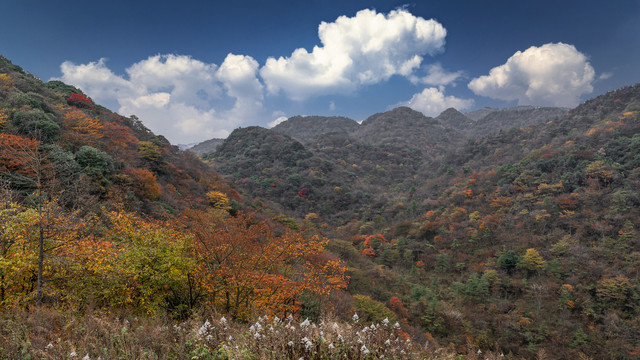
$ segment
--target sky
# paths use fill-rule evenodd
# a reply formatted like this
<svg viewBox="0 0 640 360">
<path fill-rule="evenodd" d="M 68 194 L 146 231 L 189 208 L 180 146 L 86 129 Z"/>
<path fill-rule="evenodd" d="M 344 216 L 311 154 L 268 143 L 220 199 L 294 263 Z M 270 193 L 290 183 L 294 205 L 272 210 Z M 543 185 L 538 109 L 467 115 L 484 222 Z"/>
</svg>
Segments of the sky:
<svg viewBox="0 0 640 360">
<path fill-rule="evenodd" d="M 346 116 L 357 121 L 398 106 L 407 106 L 433 117 L 450 107 L 466 112 L 489 106 L 501 108 L 519 105 L 572 107 L 600 94 L 640 82 L 640 0 L 596 1 L 591 0 L 517 1 L 438 0 L 411 2 L 389 0 L 367 1 L 303 0 L 254 1 L 156 0 L 96 1 L 6 0 L 0 8 L 0 54 L 45 81 L 57 79 L 80 88 L 96 102 L 125 116 L 136 115 L 154 132 L 178 145 L 225 137 L 236 128 L 255 125 L 270 127 L 294 115 Z"/>
</svg>

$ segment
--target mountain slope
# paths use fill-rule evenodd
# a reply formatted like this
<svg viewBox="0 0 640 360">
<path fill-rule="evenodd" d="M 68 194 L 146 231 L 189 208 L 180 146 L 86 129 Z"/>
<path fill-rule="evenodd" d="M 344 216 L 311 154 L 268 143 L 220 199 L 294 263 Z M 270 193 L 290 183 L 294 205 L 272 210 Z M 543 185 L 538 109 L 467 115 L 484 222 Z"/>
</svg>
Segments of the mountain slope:
<svg viewBox="0 0 640 360">
<path fill-rule="evenodd" d="M 351 119 L 344 117 L 304 116 L 294 116 L 279 124 L 271 129 L 274 131 L 285 134 L 305 144 L 310 140 L 321 135 L 332 132 L 345 132 L 349 133 L 355 131 L 359 126 L 357 122 Z"/>
<path fill-rule="evenodd" d="M 470 118 L 461 113 L 457 110 L 453 108 L 448 108 L 435 118 L 446 127 L 462 130 L 466 129 L 470 127 L 474 124 L 474 121 Z"/>
<path fill-rule="evenodd" d="M 315 172 L 316 178 L 351 194 L 359 194 L 359 200 L 331 214 L 335 204 L 318 198 L 301 211 L 293 205 L 287 209 L 291 215 L 301 217 L 309 211 L 316 212 L 331 225 L 325 231 L 342 240 L 335 240 L 330 247 L 351 265 L 349 291 L 395 306 L 396 314 L 412 326 L 415 334 L 443 344 L 472 342 L 481 347 L 534 359 L 541 349 L 560 358 L 578 358 L 581 353 L 594 358 L 632 358 L 638 349 L 640 285 L 637 270 L 639 245 L 640 201 L 637 190 L 640 179 L 640 84 L 601 95 L 569 111 L 555 108 L 517 108 L 489 113 L 466 130 L 467 140 L 460 133 L 405 107 L 369 117 L 355 132 L 325 134 L 302 146 L 310 158 L 321 158 L 329 172 Z M 286 173 L 295 176 L 297 169 L 286 168 Z"/>
</svg>

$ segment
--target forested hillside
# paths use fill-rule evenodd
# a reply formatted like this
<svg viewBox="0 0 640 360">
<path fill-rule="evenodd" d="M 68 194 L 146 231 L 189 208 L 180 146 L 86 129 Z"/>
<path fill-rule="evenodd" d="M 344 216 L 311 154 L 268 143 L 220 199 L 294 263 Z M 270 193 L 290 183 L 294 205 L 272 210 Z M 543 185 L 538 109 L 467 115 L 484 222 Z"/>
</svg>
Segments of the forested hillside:
<svg viewBox="0 0 640 360">
<path fill-rule="evenodd" d="M 640 303 L 638 226 L 640 219 L 640 84 L 598 96 L 571 110 L 552 108 L 516 108 L 505 111 L 490 111 L 477 121 L 450 110 L 434 120 L 404 107 L 370 117 L 354 130 L 320 134 L 302 144 L 275 131 L 258 128 L 238 129 L 207 160 L 247 194 L 261 198 L 297 218 L 318 214 L 324 233 L 335 239 L 327 247 L 349 264 L 349 292 L 374 304 L 384 304 L 419 339 L 450 347 L 462 353 L 471 346 L 532 358 L 546 354 L 554 358 L 634 358 L 640 354 Z M 373 305 L 357 306 L 360 314 L 376 317 Z"/>
<path fill-rule="evenodd" d="M 123 117 L 97 104 L 78 89 L 55 80 L 45 83 L 0 56 L 0 358 L 61 358 L 81 356 L 112 358 L 282 358 L 431 358 L 602 358 L 631 359 L 640 355 L 639 215 L 640 208 L 640 84 L 595 97 L 574 109 L 540 108 L 487 109 L 479 120 L 450 109 L 434 119 L 405 107 L 374 115 L 359 124 L 347 118 L 295 117 L 270 130 L 258 127 L 238 128 L 212 152 L 197 158 L 149 131 L 136 117 Z"/>
<path fill-rule="evenodd" d="M 343 261 L 326 251 L 328 240 L 318 228 L 313 216 L 298 221 L 278 213 L 258 200 L 243 197 L 215 171 L 190 152 L 182 152 L 161 136 L 153 134 L 135 116 L 123 117 L 95 103 L 80 90 L 59 81 L 44 82 L 0 56 L 0 358 L 97 358 L 243 358 L 247 356 L 276 357 L 284 353 L 297 358 L 318 351 L 330 357 L 360 357 L 384 351 L 396 351 L 401 359 L 423 351 L 420 347 L 398 342 L 407 334 L 391 325 L 377 338 L 358 344 L 355 329 L 343 322 L 353 316 L 353 298 L 344 291 L 349 281 Z M 295 333 L 264 346 L 249 332 L 249 321 L 257 321 L 279 332 L 311 320 L 329 319 L 331 313 L 340 313 L 335 328 L 323 330 L 334 343 L 299 340 L 315 332 Z M 399 340 L 395 347 L 382 346 L 388 338 Z M 290 340 L 301 346 L 286 347 Z"/>
</svg>

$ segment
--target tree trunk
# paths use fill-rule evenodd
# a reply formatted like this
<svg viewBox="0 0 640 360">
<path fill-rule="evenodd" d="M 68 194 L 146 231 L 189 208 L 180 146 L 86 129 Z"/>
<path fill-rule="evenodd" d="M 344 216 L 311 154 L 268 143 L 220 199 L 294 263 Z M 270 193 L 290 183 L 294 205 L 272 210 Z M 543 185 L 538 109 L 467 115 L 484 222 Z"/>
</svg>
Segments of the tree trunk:
<svg viewBox="0 0 640 360">
<path fill-rule="evenodd" d="M 38 306 L 41 305 L 43 296 L 42 292 L 43 282 L 43 269 L 44 247 L 44 232 L 42 214 L 42 199 L 39 192 L 38 206 L 39 218 L 39 227 L 38 250 L 38 267 L 37 290 L 37 295 L 36 302 Z"/>
</svg>

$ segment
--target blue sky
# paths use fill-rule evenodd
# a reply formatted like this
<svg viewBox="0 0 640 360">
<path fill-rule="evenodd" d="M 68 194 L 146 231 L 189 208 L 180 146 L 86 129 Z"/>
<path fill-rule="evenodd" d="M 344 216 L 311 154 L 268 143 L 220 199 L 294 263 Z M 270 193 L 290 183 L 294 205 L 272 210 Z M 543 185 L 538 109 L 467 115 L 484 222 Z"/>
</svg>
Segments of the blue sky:
<svg viewBox="0 0 640 360">
<path fill-rule="evenodd" d="M 3 2 L 0 26 L 0 54 L 46 81 L 55 77 L 82 89 L 94 100 L 124 115 L 136 115 L 150 128 L 175 143 L 190 143 L 223 136 L 239 126 L 259 125 L 267 127 L 287 117 L 298 115 L 342 115 L 360 121 L 373 114 L 404 104 L 433 117 L 450 106 L 466 112 L 487 106 L 505 107 L 519 104 L 572 107 L 598 94 L 640 81 L 640 0 L 603 1 L 476 1 L 435 0 L 410 3 L 399 1 L 212 1 L 194 0 L 172 1 L 90 1 L 82 2 L 21 0 Z"/>
</svg>

